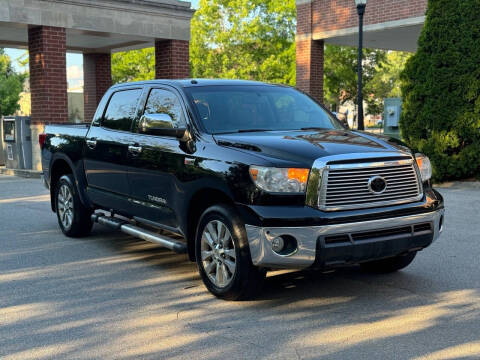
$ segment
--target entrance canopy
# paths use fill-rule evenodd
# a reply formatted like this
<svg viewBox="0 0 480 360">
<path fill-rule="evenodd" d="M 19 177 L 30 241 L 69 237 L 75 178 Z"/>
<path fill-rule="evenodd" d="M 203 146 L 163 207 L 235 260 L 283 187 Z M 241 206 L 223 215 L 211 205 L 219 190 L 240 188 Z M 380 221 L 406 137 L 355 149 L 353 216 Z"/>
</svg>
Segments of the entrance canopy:
<svg viewBox="0 0 480 360">
<path fill-rule="evenodd" d="M 33 139 L 46 123 L 68 122 L 66 59 L 66 51 L 83 53 L 84 75 L 84 120 L 88 122 L 92 119 L 98 104 L 105 92 L 111 85 L 111 52 L 155 46 L 155 78 L 189 78 L 189 53 L 190 21 L 194 13 L 189 2 L 174 0 L 15 0 L 0 0 L 0 47 L 24 48 L 29 50 L 29 64 Z M 40 156 L 38 147 L 34 147 L 33 158 L 34 168 L 40 169 Z"/>
<path fill-rule="evenodd" d="M 364 28 L 364 47 L 369 48 L 401 51 L 414 52 L 417 50 L 417 42 L 421 32 L 425 18 L 422 16 L 403 20 L 393 21 L 385 23 L 366 25 Z M 358 46 L 358 27 L 350 28 L 320 33 L 313 33 L 313 40 L 323 40 L 327 43 L 339 45 Z"/>
<path fill-rule="evenodd" d="M 358 46 L 358 14 L 354 0 L 296 0 L 297 10 L 297 33 L 296 37 L 297 53 L 297 87 L 308 92 L 319 101 L 323 101 L 324 44 L 329 43 L 339 45 Z M 370 48 L 416 52 L 418 39 L 424 24 L 428 0 L 368 0 L 364 16 L 364 47 Z"/>
<path fill-rule="evenodd" d="M 34 26 L 52 26 L 66 29 L 66 45 L 68 51 L 88 53 L 89 52 L 100 53 L 148 47 L 154 45 L 156 39 L 190 40 L 190 20 L 194 12 L 189 2 L 173 0 L 83 0 L 60 1 L 56 0 L 32 0 L 28 1 L 0 1 L 0 47 L 28 48 L 28 28 Z"/>
</svg>

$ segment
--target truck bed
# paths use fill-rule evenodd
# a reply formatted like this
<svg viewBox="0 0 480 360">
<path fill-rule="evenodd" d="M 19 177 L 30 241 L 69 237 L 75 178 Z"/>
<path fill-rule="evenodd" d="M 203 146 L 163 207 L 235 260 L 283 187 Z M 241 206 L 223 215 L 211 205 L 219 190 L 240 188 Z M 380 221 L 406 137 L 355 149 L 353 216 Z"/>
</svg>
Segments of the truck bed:
<svg viewBox="0 0 480 360">
<path fill-rule="evenodd" d="M 85 140 L 90 124 L 83 123 L 81 124 L 52 124 L 46 126 L 44 132 L 46 135 L 45 143 L 42 149 L 42 163 L 44 178 L 49 179 L 50 164 L 52 159 L 57 153 L 65 155 L 71 160 L 73 164 L 81 162 Z"/>
<path fill-rule="evenodd" d="M 88 131 L 90 124 L 86 123 L 81 123 L 79 124 L 53 124 L 45 126 L 45 133 L 54 137 L 60 137 L 64 135 L 68 136 L 79 137 L 84 139 Z"/>
</svg>

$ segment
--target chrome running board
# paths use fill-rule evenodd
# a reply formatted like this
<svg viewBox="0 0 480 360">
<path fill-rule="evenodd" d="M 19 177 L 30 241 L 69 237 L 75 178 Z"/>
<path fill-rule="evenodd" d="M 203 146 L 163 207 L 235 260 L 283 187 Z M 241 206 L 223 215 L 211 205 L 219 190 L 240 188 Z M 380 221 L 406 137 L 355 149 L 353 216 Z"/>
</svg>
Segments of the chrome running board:
<svg viewBox="0 0 480 360">
<path fill-rule="evenodd" d="M 171 250 L 177 253 L 182 254 L 187 252 L 187 245 L 183 242 L 177 240 L 164 235 L 159 234 L 134 225 L 127 221 L 116 217 L 108 216 L 100 213 L 96 213 L 91 216 L 92 221 L 109 227 L 113 229 L 122 231 L 122 232 L 132 236 L 149 242 L 154 243 Z"/>
</svg>

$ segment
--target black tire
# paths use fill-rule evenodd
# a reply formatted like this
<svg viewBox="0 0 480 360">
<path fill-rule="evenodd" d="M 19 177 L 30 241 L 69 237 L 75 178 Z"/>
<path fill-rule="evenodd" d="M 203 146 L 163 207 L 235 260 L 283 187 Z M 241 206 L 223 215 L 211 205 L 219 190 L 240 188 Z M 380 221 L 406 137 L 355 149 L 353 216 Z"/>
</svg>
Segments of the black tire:
<svg viewBox="0 0 480 360">
<path fill-rule="evenodd" d="M 266 274 L 266 270 L 255 266 L 252 264 L 248 241 L 244 224 L 234 209 L 230 206 L 222 204 L 210 207 L 202 214 L 197 227 L 195 242 L 195 246 L 196 260 L 200 275 L 207 289 L 214 295 L 219 298 L 227 300 L 246 300 L 254 297 L 260 292 L 264 282 Z M 233 242 L 234 250 L 230 244 L 230 252 L 234 251 L 236 257 L 235 262 L 236 267 L 233 274 L 229 273 L 231 275 L 230 282 L 222 287 L 217 286 L 209 277 L 206 272 L 204 262 L 202 259 L 202 237 L 207 228 L 207 225 L 213 222 L 222 222 L 230 232 L 230 243 Z M 223 261 L 218 258 L 217 262 Z M 219 269 L 217 265 L 216 270 Z"/>
<path fill-rule="evenodd" d="M 363 263 L 361 265 L 362 270 L 367 272 L 378 273 L 391 273 L 405 268 L 412 263 L 416 256 L 417 252 L 412 252 L 405 255 L 401 255 L 394 257 L 379 260 Z"/>
<path fill-rule="evenodd" d="M 81 202 L 74 180 L 73 175 L 68 174 L 63 176 L 62 176 L 56 184 L 54 191 L 56 212 L 59 225 L 64 234 L 69 237 L 83 237 L 90 234 L 93 224 L 91 217 L 93 211 L 85 207 Z M 66 212 L 62 210 L 62 187 L 67 187 L 71 195 L 72 202 L 71 209 L 71 220 L 69 224 L 62 220 L 62 218 Z"/>
</svg>

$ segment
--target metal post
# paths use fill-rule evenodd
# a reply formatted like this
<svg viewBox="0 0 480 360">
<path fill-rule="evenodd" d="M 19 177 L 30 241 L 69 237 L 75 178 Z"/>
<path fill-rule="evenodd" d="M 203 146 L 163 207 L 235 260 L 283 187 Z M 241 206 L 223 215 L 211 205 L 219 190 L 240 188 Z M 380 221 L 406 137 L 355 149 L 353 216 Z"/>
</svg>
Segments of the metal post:
<svg viewBox="0 0 480 360">
<path fill-rule="evenodd" d="M 362 64 L 363 54 L 363 17 L 365 9 L 365 5 L 359 5 L 357 7 L 359 18 L 359 35 L 358 58 L 358 116 L 358 130 L 364 130 L 364 120 L 363 97 L 363 93 L 362 95 L 363 89 L 362 78 L 363 68 Z"/>
</svg>

